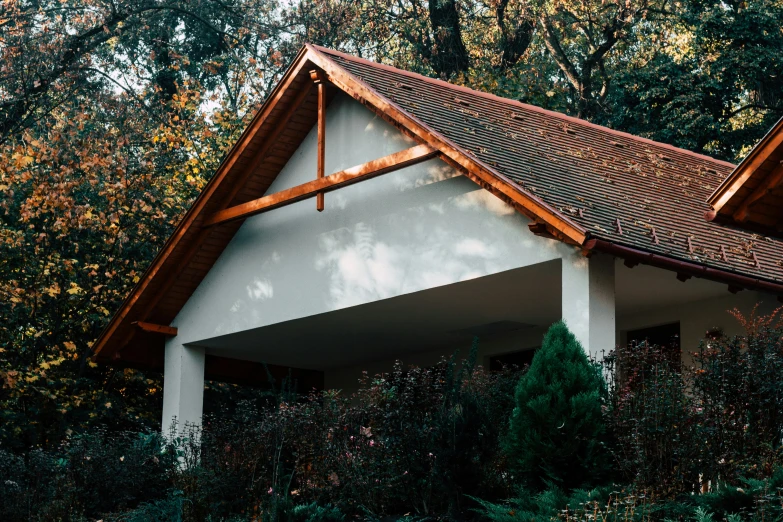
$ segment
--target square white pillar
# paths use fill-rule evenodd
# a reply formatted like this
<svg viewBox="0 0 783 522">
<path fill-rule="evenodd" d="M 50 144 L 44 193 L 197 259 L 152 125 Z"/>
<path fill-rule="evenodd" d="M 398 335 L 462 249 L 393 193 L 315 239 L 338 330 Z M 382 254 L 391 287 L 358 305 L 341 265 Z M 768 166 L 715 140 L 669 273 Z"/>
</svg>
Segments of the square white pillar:
<svg viewBox="0 0 783 522">
<path fill-rule="evenodd" d="M 615 259 L 611 256 L 603 254 L 595 254 L 588 258 L 576 250 L 573 255 L 562 257 L 562 317 L 568 327 L 591 357 L 601 360 L 605 354 L 615 348 L 616 342 L 615 277 Z"/>
<path fill-rule="evenodd" d="M 162 431 L 165 436 L 172 434 L 172 423 L 176 421 L 177 425 L 176 436 L 187 434 L 187 426 L 200 426 L 203 412 L 204 381 L 205 369 L 205 349 L 198 347 L 189 347 L 177 342 L 177 337 L 167 339 L 165 349 Z"/>
</svg>

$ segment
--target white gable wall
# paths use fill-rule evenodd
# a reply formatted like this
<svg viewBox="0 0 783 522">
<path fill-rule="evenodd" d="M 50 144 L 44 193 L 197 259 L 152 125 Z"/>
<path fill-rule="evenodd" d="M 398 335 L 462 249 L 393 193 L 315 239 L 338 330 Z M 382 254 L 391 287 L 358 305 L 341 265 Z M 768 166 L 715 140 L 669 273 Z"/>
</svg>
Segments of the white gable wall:
<svg viewBox="0 0 783 522">
<path fill-rule="evenodd" d="M 172 324 L 179 329 L 178 342 L 185 344 L 405 294 L 573 255 L 575 250 L 559 242 L 534 236 L 527 228 L 527 219 L 438 159 L 432 160 L 325 194 L 325 211 L 317 213 L 314 198 L 248 218 Z M 416 144 L 348 96 L 338 94 L 327 109 L 326 136 L 326 170 L 327 174 L 396 152 Z M 317 132 L 313 129 L 270 187 L 269 194 L 315 179 Z"/>
</svg>

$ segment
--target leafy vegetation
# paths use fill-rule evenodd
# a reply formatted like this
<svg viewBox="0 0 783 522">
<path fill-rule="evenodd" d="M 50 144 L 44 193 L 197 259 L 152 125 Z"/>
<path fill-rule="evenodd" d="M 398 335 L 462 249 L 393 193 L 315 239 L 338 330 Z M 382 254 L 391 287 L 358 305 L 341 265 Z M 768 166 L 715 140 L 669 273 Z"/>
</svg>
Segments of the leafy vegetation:
<svg viewBox="0 0 783 522">
<path fill-rule="evenodd" d="M 521 371 L 512 369 L 490 374 L 475 366 L 475 345 L 470 357 L 458 366 L 454 358 L 429 369 L 397 367 L 391 374 L 368 377 L 354 397 L 344 397 L 332 391 L 301 398 L 288 387 L 241 402 L 235 410 L 208 416 L 199 437 L 166 440 L 158 435 L 124 435 L 120 437 L 97 431 L 86 437 L 76 436 L 52 451 L 34 451 L 23 458 L 7 453 L 0 456 L 0 517 L 4 520 L 73 520 L 103 518 L 107 520 L 245 520 L 339 521 L 347 517 L 375 519 L 408 513 L 421 517 L 460 516 L 467 511 L 466 492 L 498 500 L 511 493 L 499 441 L 512 408 L 513 389 Z"/>
<path fill-rule="evenodd" d="M 766 411 L 783 377 L 783 329 L 770 318 L 742 318 L 749 330 L 745 336 L 706 338 L 693 368 L 683 368 L 664 348 L 644 345 L 612 354 L 604 366 L 617 377 L 605 388 L 591 363 L 574 352 L 578 345 L 563 324 L 554 325 L 529 369 L 508 368 L 493 374 L 475 366 L 476 345 L 459 365 L 455 357 L 429 369 L 397 367 L 391 374 L 366 376 L 360 390 L 350 398 L 331 391 L 300 397 L 290 387 L 248 395 L 232 409 L 209 414 L 198 436 L 163 438 L 160 434 L 116 433 L 93 429 L 87 434 L 71 436 L 54 449 L 0 453 L 0 517 L 4 520 L 219 521 L 268 520 L 278 521 L 405 520 L 585 521 L 746 520 L 783 520 L 783 426 L 775 424 L 779 410 Z M 519 404 L 535 404 L 537 396 L 560 401 L 577 408 L 554 409 L 563 419 L 571 415 L 590 429 L 571 431 L 572 440 L 548 449 L 556 455 L 576 446 L 602 449 L 590 459 L 571 457 L 575 463 L 595 466 L 568 477 L 552 454 L 531 452 L 543 466 L 520 468 L 520 450 L 503 441 L 525 441 L 521 429 L 558 438 L 551 427 L 520 423 Z M 736 379 L 752 384 L 754 392 L 728 385 Z M 609 460 L 616 473 L 609 475 L 599 455 Z M 586 414 L 597 410 L 601 426 Z M 582 384 L 578 387 L 557 386 L 567 382 Z M 756 363 L 767 361 L 765 373 Z M 737 424 L 753 418 L 755 425 Z"/>
</svg>

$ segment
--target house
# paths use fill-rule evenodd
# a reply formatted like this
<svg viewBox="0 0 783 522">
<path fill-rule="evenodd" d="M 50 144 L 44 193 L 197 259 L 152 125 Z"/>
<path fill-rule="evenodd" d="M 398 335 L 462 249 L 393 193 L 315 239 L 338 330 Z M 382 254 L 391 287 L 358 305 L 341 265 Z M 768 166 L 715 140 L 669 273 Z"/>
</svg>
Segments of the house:
<svg viewBox="0 0 783 522">
<path fill-rule="evenodd" d="M 200 422 L 205 379 L 254 384 L 266 380 L 265 364 L 276 377 L 291 373 L 301 388 L 355 388 L 362 371 L 385 371 L 397 359 L 425 366 L 480 337 L 483 362 L 524 360 L 539 343 L 546 327 L 562 317 L 588 351 L 596 356 L 634 338 L 680 339 L 683 347 L 694 350 L 708 329 L 734 333 L 738 327 L 726 311 L 736 307 L 747 313 L 757 304 L 770 311 L 783 293 L 783 207 L 779 204 L 783 134 L 780 123 L 739 166 L 544 110 L 307 44 L 93 347 L 96 360 L 164 371 L 164 425 Z"/>
</svg>

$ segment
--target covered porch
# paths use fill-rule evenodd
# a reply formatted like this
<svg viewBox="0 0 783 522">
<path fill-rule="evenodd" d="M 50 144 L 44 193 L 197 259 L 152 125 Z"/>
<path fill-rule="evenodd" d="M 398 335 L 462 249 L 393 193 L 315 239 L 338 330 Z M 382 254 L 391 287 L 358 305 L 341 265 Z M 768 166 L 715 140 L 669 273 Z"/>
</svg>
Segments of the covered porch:
<svg viewBox="0 0 783 522">
<path fill-rule="evenodd" d="M 679 280 L 673 272 L 645 265 L 629 268 L 622 260 L 601 253 L 587 258 L 574 251 L 574 256 L 551 260 L 480 277 L 223 335 L 184 344 L 174 337 L 167 340 L 165 365 L 164 426 L 176 418 L 178 423 L 197 424 L 202 414 L 204 378 L 221 380 L 240 371 L 246 384 L 262 385 L 267 379 L 264 364 L 276 369 L 278 377 L 289 372 L 301 393 L 315 388 L 338 389 L 347 394 L 357 389 L 364 371 L 373 374 L 389 372 L 396 361 L 415 366 L 430 366 L 459 350 L 465 356 L 475 336 L 479 338 L 479 363 L 491 368 L 494 362 L 528 360 L 540 343 L 547 327 L 562 317 L 592 356 L 598 358 L 618 344 L 661 326 L 663 332 L 677 331 L 685 361 L 708 331 L 720 330 L 728 334 L 740 333 L 739 326 L 727 311 L 736 308 L 749 314 L 758 302 L 762 313 L 774 309 L 774 296 L 751 291 L 730 294 L 726 284 L 702 279 Z M 220 361 L 227 373 L 215 372 L 216 361 Z"/>
</svg>

